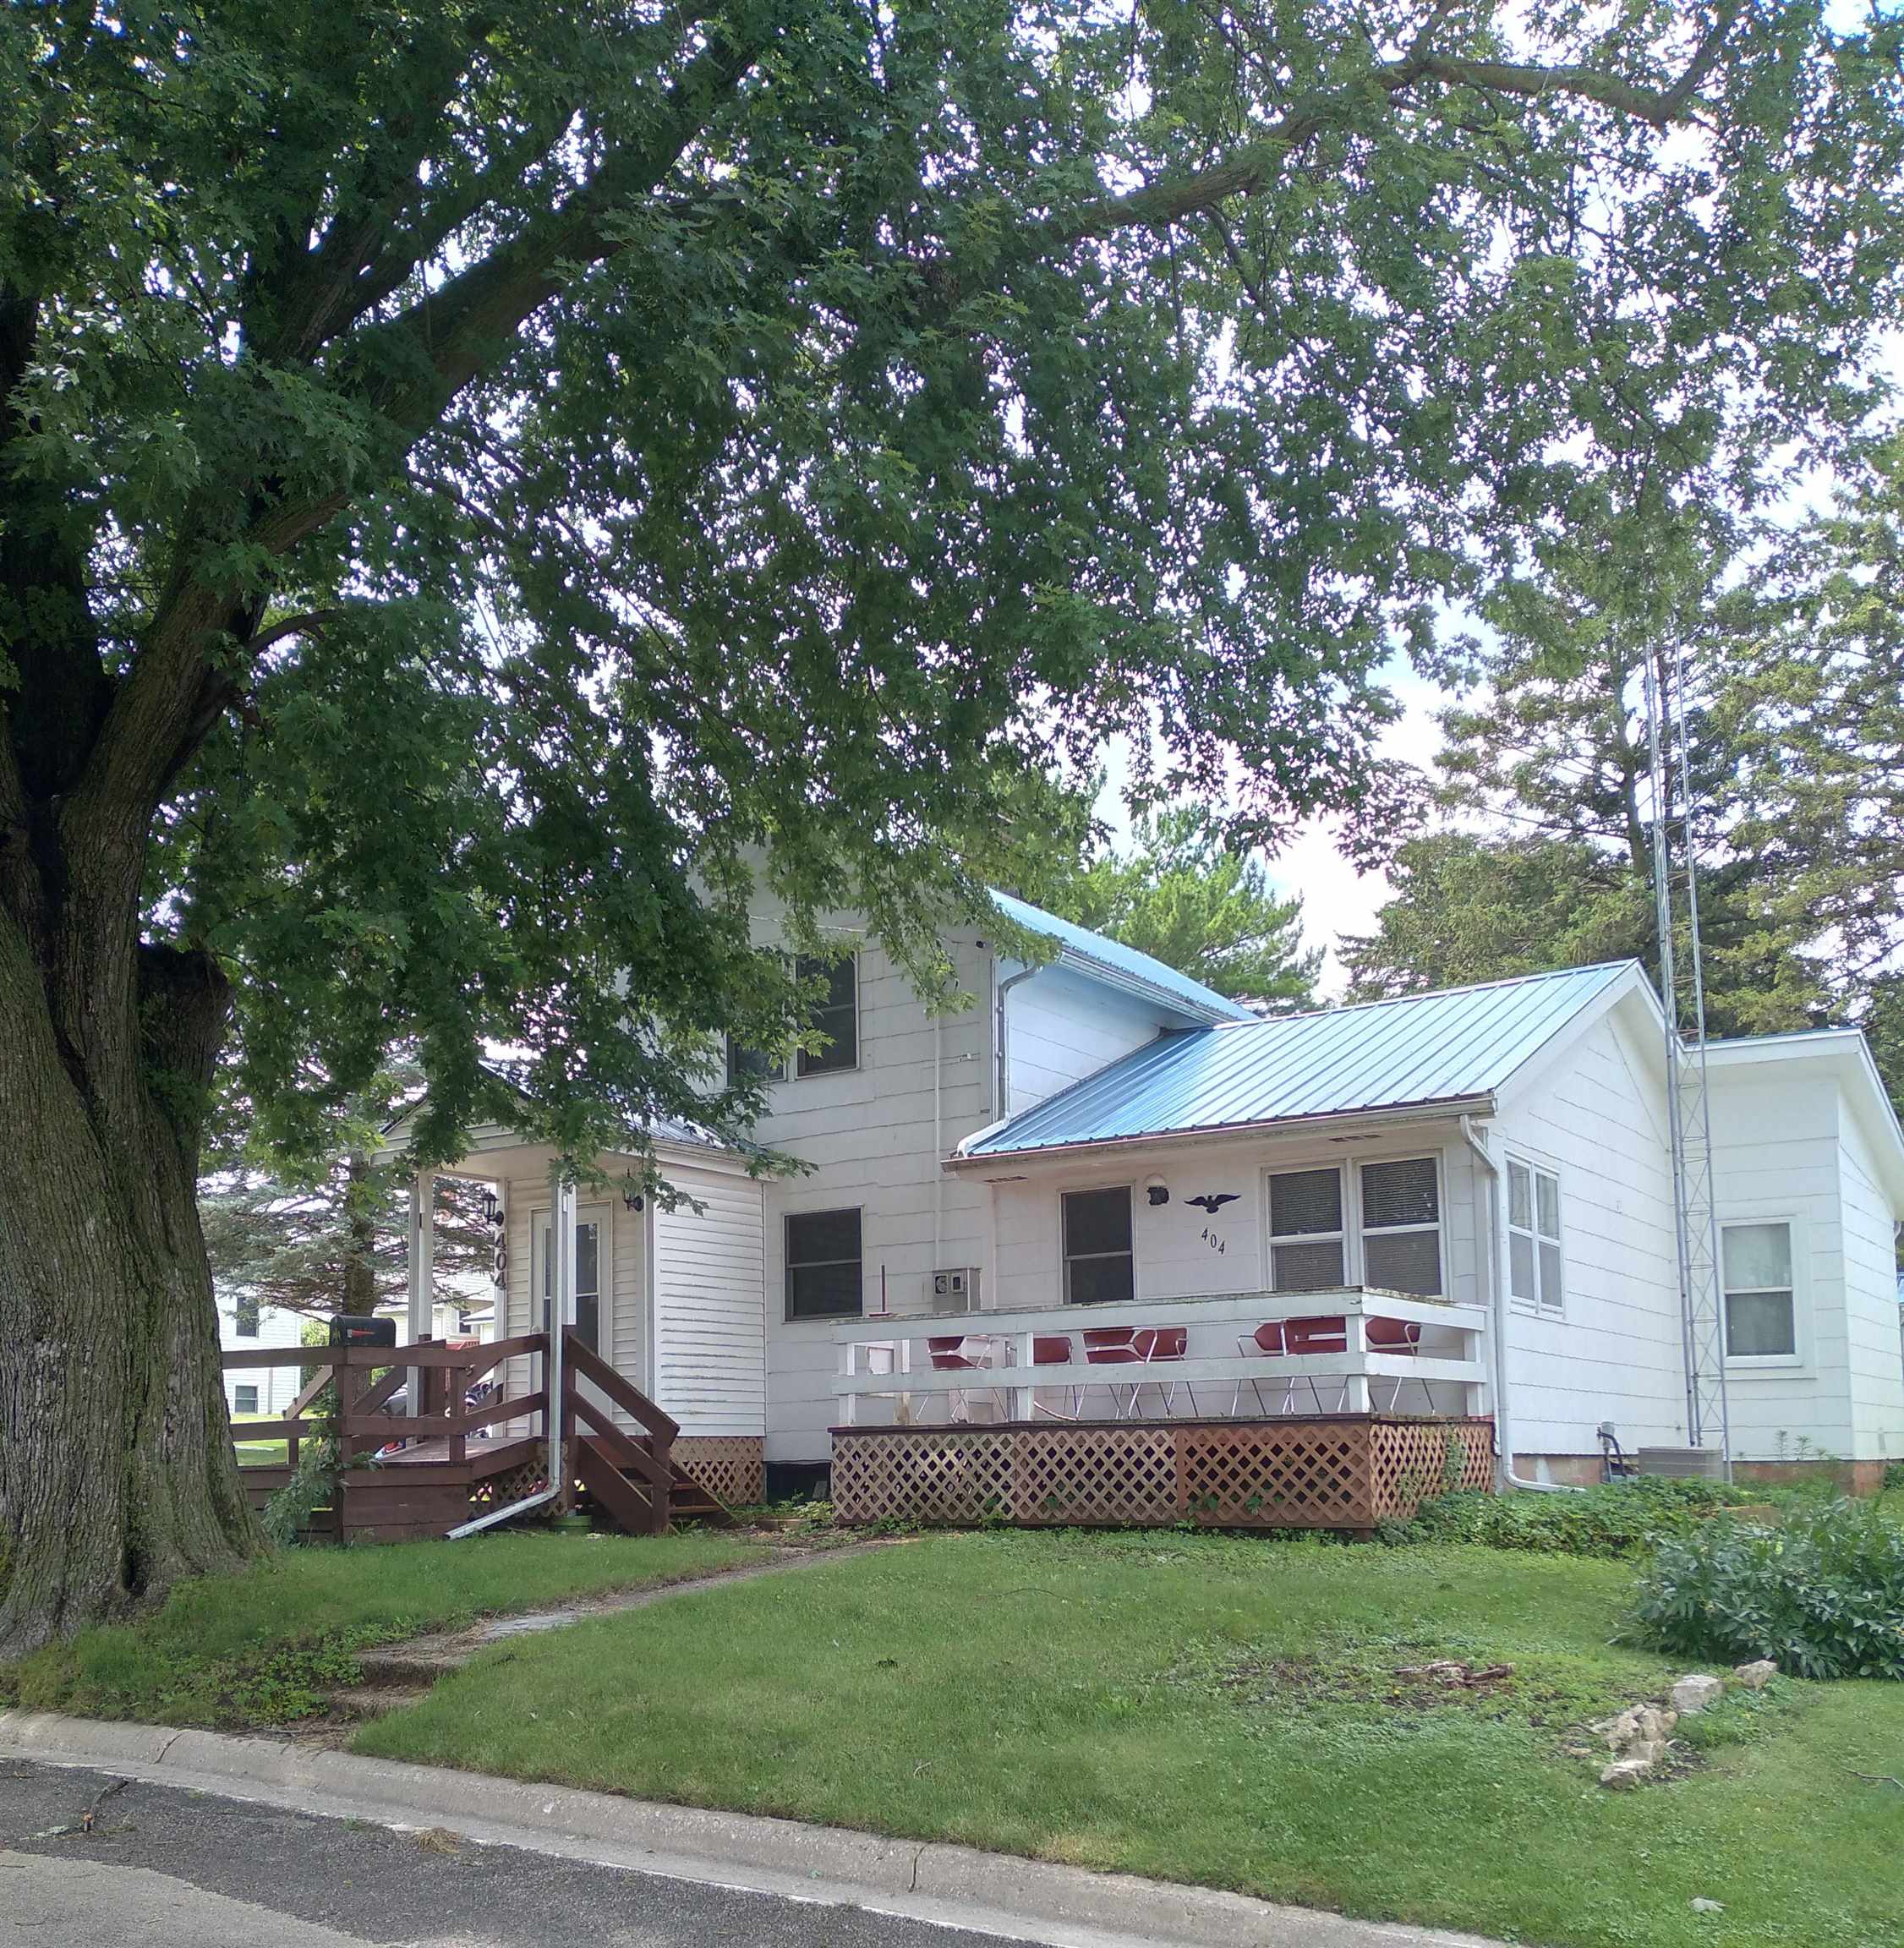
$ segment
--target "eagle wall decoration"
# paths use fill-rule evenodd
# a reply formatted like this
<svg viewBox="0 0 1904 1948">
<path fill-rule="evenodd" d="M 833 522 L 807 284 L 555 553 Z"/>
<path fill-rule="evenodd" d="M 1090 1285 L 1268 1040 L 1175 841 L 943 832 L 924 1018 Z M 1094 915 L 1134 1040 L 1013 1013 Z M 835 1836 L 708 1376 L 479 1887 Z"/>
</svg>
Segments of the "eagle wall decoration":
<svg viewBox="0 0 1904 1948">
<path fill-rule="evenodd" d="M 1229 1193 L 1202 1195 L 1187 1199 L 1185 1202 L 1192 1207 L 1204 1209 L 1208 1214 L 1214 1216 L 1222 1206 L 1238 1200 L 1239 1194 Z"/>
</svg>

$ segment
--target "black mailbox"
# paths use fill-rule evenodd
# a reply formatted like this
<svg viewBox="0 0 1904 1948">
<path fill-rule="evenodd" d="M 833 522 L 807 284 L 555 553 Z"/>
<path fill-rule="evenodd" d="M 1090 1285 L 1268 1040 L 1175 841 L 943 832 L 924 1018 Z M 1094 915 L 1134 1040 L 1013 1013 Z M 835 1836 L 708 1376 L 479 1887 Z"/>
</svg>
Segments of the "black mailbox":
<svg viewBox="0 0 1904 1948">
<path fill-rule="evenodd" d="M 397 1343 L 397 1321 L 391 1316 L 334 1316 L 329 1321 L 329 1343 L 334 1347 L 394 1348 Z"/>
</svg>

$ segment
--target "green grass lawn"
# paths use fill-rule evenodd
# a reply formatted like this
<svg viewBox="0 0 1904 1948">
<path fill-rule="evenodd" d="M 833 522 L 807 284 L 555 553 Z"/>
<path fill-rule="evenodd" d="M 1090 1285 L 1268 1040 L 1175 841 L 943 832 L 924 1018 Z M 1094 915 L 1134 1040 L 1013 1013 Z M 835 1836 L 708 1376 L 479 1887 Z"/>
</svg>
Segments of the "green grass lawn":
<svg viewBox="0 0 1904 1948">
<path fill-rule="evenodd" d="M 1138 1535 L 944 1535 L 500 1647 L 355 1739 L 364 1752 L 977 1845 L 1573 1948 L 1663 1948 L 1710 1943 L 1874 1948 L 1904 1942 L 1904 1793 L 1852 1774 L 1904 1774 L 1904 1685 L 1786 1683 L 1688 1725 L 1701 1747 L 1684 1776 L 1621 1796 L 1596 1787 L 1600 1758 L 1570 1754 L 1583 1722 L 1661 1688 L 1675 1672 L 1654 1656 L 1613 1644 L 1633 1579 L 1630 1565 L 1464 1548 L 1355 1548 L 1164 1533 Z M 1512 1682 L 1485 1694 L 1447 1694 L 1395 1677 L 1396 1668 L 1446 1655 L 1513 1663 Z M 1722 1917 L 1694 1913 L 1695 1896 L 1724 1902 Z"/>
<path fill-rule="evenodd" d="M 355 1650 L 496 1613 L 518 1612 L 622 1590 L 664 1584 L 765 1557 L 770 1551 L 717 1534 L 692 1532 L 661 1538 L 515 1534 L 379 1546 L 291 1549 L 276 1553 L 239 1576 L 203 1579 L 178 1586 L 159 1611 L 133 1623 L 94 1629 L 0 1670 L 0 1699 L 27 1707 L 166 1723 L 212 1725 L 293 1721 L 322 1708 L 324 1690 L 355 1681 Z"/>
</svg>

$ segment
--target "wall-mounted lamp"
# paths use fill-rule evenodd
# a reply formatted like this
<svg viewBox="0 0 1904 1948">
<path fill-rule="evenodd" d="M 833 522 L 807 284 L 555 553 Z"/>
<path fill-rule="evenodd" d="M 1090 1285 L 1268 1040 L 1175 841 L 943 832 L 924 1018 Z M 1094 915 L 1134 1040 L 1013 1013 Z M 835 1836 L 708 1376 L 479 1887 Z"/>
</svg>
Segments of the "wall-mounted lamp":
<svg viewBox="0 0 1904 1948">
<path fill-rule="evenodd" d="M 495 1191 L 490 1188 L 485 1188 L 480 1196 L 484 1224 L 493 1227 L 496 1223 L 501 1212 L 501 1201 Z"/>
<path fill-rule="evenodd" d="M 625 1191 L 623 1201 L 626 1208 L 632 1213 L 640 1213 L 645 1207 L 645 1197 L 638 1191 L 631 1187 Z"/>
<path fill-rule="evenodd" d="M 1146 1189 L 1149 1205 L 1154 1207 L 1164 1206 L 1169 1202 L 1170 1194 L 1167 1186 L 1161 1179 L 1153 1178 L 1146 1181 Z"/>
</svg>

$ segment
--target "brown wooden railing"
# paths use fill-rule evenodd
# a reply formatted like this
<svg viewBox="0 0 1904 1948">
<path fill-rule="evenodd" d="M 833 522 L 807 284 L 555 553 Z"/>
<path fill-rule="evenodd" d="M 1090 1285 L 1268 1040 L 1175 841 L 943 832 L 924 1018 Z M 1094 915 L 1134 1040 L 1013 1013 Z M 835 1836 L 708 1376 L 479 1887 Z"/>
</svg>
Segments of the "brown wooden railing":
<svg viewBox="0 0 1904 1948">
<path fill-rule="evenodd" d="M 570 1328 L 563 1343 L 563 1422 L 570 1435 L 572 1464 L 577 1477 L 626 1530 L 659 1535 L 666 1533 L 674 1474 L 671 1450 L 679 1424 L 636 1388 Z M 579 1390 L 583 1379 L 647 1431 L 646 1439 L 634 1437 L 616 1424 L 613 1417 Z M 626 1480 L 631 1471 L 641 1477 L 640 1487 Z M 593 1432 L 593 1441 L 579 1436 L 584 1425 Z"/>
<path fill-rule="evenodd" d="M 510 1450 L 549 1437 L 548 1334 L 540 1331 L 481 1344 L 456 1345 L 430 1340 L 388 1347 L 301 1347 L 235 1350 L 222 1356 L 227 1371 L 296 1366 L 315 1370 L 283 1415 L 260 1418 L 233 1430 L 233 1442 L 285 1441 L 286 1464 L 243 1464 L 255 1499 L 281 1484 L 296 1465 L 299 1440 L 326 1434 L 337 1439 L 346 1497 L 355 1482 L 360 1498 L 373 1493 L 363 1460 L 386 1448 L 399 1447 L 388 1474 L 446 1492 L 457 1469 L 484 1471 L 484 1463 L 506 1464 Z M 670 1501 L 681 1479 L 671 1457 L 679 1425 L 570 1329 L 565 1337 L 561 1409 L 568 1472 L 626 1530 L 663 1534 L 670 1524 Z M 528 1390 L 470 1405 L 469 1390 L 508 1360 L 537 1355 L 537 1379 Z M 509 1443 L 484 1442 L 473 1455 L 470 1437 L 503 1422 L 530 1423 Z M 414 1375 L 418 1384 L 402 1414 L 388 1411 L 388 1404 Z M 324 1411 L 311 1411 L 334 1382 L 335 1396 Z M 637 1433 L 620 1424 L 617 1413 L 637 1424 Z"/>
</svg>

